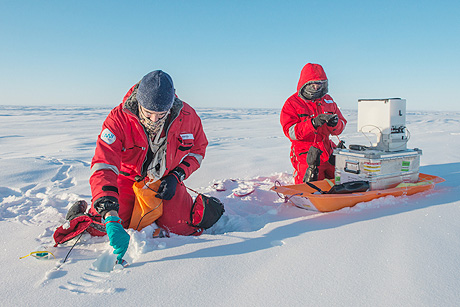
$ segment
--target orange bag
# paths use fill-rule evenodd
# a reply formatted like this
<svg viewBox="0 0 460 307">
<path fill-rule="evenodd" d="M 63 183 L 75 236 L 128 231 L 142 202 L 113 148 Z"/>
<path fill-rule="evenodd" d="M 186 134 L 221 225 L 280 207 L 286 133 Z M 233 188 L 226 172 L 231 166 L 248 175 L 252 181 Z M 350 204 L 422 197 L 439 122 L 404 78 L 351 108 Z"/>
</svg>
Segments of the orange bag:
<svg viewBox="0 0 460 307">
<path fill-rule="evenodd" d="M 155 197 L 158 189 L 161 182 L 160 180 L 154 181 L 141 180 L 143 181 L 133 183 L 133 190 L 135 194 L 135 202 L 129 228 L 131 228 L 139 231 L 145 227 L 150 225 L 158 219 L 163 213 L 163 200 Z"/>
</svg>

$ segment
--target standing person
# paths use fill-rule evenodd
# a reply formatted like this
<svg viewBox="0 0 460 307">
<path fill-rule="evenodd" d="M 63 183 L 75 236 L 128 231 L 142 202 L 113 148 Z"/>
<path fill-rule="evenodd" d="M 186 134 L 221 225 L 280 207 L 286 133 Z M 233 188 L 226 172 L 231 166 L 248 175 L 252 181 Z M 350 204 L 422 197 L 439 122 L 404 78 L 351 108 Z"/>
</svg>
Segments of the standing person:
<svg viewBox="0 0 460 307">
<path fill-rule="evenodd" d="M 336 146 L 329 138 L 330 135 L 339 135 L 343 130 L 347 122 L 341 113 L 338 107 L 331 97 L 327 94 L 328 90 L 328 79 L 321 65 L 317 64 L 308 63 L 302 69 L 297 87 L 297 92 L 289 97 L 286 101 L 282 109 L 280 119 L 284 133 L 291 141 L 291 162 L 295 170 L 294 175 L 296 184 L 327 178 L 330 179 L 334 178 L 335 164 L 333 160 L 333 150 Z"/>
<path fill-rule="evenodd" d="M 132 187 L 135 179 L 144 178 L 162 181 L 155 196 L 163 200 L 163 214 L 156 222 L 158 226 L 167 231 L 181 235 L 201 234 L 196 228 L 189 225 L 191 208 L 193 201 L 182 182 L 199 168 L 204 157 L 208 142 L 202 127 L 201 121 L 194 109 L 176 96 L 172 79 L 168 74 L 160 70 L 156 70 L 143 77 L 141 81 L 132 87 L 125 96 L 122 103 L 113 109 L 103 123 L 102 131 L 97 140 L 95 154 L 92 160 L 90 182 L 92 194 L 92 213 L 100 214 L 105 220 L 107 233 L 120 261 L 129 246 L 129 236 L 123 228 L 128 228 L 135 203 L 135 195 Z"/>
</svg>

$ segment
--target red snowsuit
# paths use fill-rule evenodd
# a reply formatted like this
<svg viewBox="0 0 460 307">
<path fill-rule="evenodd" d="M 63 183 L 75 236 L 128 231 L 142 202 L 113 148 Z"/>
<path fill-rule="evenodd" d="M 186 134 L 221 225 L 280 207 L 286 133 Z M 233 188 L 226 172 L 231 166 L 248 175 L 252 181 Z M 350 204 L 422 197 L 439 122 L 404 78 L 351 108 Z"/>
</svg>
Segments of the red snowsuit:
<svg viewBox="0 0 460 307">
<path fill-rule="evenodd" d="M 327 95 L 313 101 L 309 100 L 305 100 L 298 95 L 300 90 L 308 81 L 314 81 L 327 80 L 327 77 L 321 65 L 308 63 L 302 70 L 297 87 L 297 92 L 289 97 L 282 108 L 280 120 L 284 133 L 291 141 L 291 162 L 295 170 L 294 175 L 296 184 L 302 183 L 308 165 L 306 161 L 307 153 L 311 146 L 313 145 L 323 151 L 320 159 L 321 163 L 319 168 L 318 180 L 334 177 L 334 166 L 328 162 L 330 156 L 336 146 L 329 138 L 330 135 L 339 135 L 343 130 L 347 122 L 334 101 L 331 96 Z M 315 129 L 311 120 L 321 113 L 332 114 L 337 114 L 339 118 L 338 124 L 334 127 L 330 127 L 325 124 Z"/>
<path fill-rule="evenodd" d="M 98 138 L 95 153 L 91 165 L 91 175 L 90 180 L 93 202 L 104 196 L 112 196 L 119 200 L 119 214 L 125 228 L 129 226 L 134 204 L 135 197 L 132 187 L 136 175 L 145 176 L 149 161 L 147 155 L 149 148 L 148 137 L 134 110 L 137 108 L 137 99 L 134 106 L 128 106 L 128 100 L 136 86 L 133 86 L 125 96 L 122 103 L 113 109 L 103 123 L 102 131 Z M 171 113 L 171 120 L 167 131 L 166 170 L 164 176 L 178 166 L 185 171 L 185 179 L 200 167 L 208 142 L 202 127 L 201 120 L 192 107 L 176 98 L 172 109 L 177 110 L 176 114 Z M 178 184 L 174 197 L 170 200 L 163 200 L 163 214 L 157 221 L 157 225 L 171 232 L 182 235 L 191 235 L 197 229 L 186 224 L 190 219 L 190 212 L 193 201 L 183 184 Z M 95 213 L 94 206 L 91 211 Z"/>
</svg>

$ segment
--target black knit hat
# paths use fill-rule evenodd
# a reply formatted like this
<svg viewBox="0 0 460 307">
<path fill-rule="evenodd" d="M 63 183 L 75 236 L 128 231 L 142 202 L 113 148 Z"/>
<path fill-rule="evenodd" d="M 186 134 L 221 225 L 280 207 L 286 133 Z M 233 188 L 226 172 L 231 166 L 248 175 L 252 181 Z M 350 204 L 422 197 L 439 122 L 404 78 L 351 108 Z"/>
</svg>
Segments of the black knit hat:
<svg viewBox="0 0 460 307">
<path fill-rule="evenodd" d="M 140 105 L 149 111 L 160 112 L 168 111 L 172 106 L 175 96 L 172 78 L 166 73 L 160 70 L 156 70 L 151 72 L 143 77 L 138 88 L 136 97 Z"/>
</svg>

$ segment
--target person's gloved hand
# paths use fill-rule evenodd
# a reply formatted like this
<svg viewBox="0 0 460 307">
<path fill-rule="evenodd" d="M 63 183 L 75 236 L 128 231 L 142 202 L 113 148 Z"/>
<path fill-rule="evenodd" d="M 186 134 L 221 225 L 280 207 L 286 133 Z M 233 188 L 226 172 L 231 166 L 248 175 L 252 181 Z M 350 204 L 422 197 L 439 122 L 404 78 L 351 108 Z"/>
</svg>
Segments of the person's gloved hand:
<svg viewBox="0 0 460 307">
<path fill-rule="evenodd" d="M 114 254 L 118 254 L 117 259 L 120 264 L 128 248 L 130 237 L 123 227 L 121 223 L 122 220 L 116 216 L 109 216 L 105 218 L 106 226 L 106 231 L 110 241 L 110 245 L 114 248 Z"/>
<path fill-rule="evenodd" d="M 185 172 L 182 168 L 178 167 L 176 167 L 173 171 L 162 179 L 156 195 L 154 196 L 156 197 L 164 200 L 168 200 L 172 199 L 176 192 L 177 184 L 183 181 L 185 177 Z"/>
<path fill-rule="evenodd" d="M 179 182 L 177 178 L 172 174 L 169 174 L 161 180 L 160 187 L 159 185 L 158 191 L 155 197 L 165 200 L 170 200 L 175 194 L 178 182 Z"/>
<path fill-rule="evenodd" d="M 316 129 L 324 124 L 330 120 L 334 115 L 332 114 L 319 114 L 319 115 L 312 119 L 312 123 L 314 128 Z"/>
<path fill-rule="evenodd" d="M 337 114 L 333 114 L 333 115 L 327 122 L 327 126 L 331 127 L 335 127 L 338 123 L 339 118 L 338 118 Z"/>
</svg>

